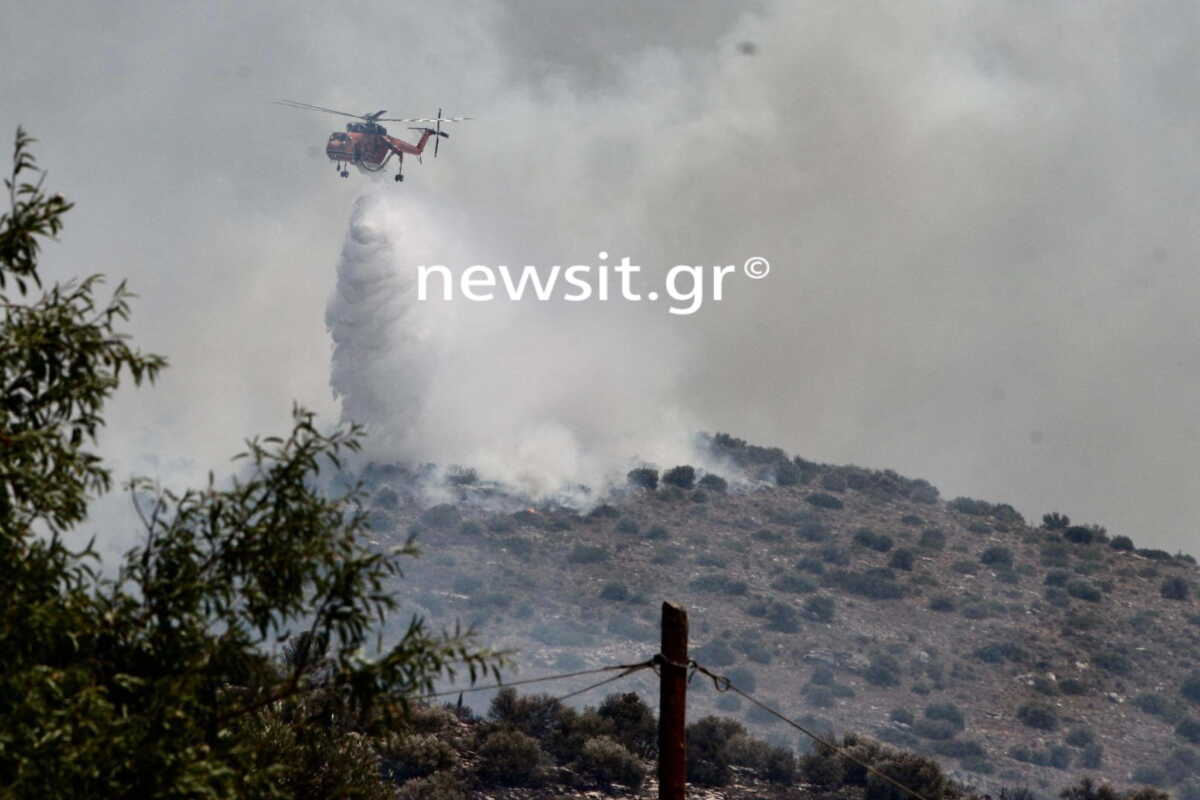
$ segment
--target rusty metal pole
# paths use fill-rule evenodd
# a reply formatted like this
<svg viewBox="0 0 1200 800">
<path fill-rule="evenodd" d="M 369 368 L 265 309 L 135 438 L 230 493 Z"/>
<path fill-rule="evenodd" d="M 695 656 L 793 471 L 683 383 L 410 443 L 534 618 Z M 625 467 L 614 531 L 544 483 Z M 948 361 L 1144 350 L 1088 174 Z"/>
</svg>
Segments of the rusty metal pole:
<svg viewBox="0 0 1200 800">
<path fill-rule="evenodd" d="M 660 800 L 684 800 L 686 776 L 686 703 L 688 648 L 688 620 L 686 610 L 665 601 L 662 605 L 661 653 L 665 661 L 660 666 L 661 673 L 659 727 L 659 751 L 658 772 Z"/>
</svg>

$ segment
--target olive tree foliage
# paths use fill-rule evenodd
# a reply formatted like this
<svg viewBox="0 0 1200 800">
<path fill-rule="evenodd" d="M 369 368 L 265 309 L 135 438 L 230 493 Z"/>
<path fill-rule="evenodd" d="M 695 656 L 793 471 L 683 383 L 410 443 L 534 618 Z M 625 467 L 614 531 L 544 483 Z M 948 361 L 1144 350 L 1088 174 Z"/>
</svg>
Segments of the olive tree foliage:
<svg viewBox="0 0 1200 800">
<path fill-rule="evenodd" d="M 471 632 L 434 633 L 415 618 L 394 645 L 384 648 L 379 632 L 396 602 L 387 589 L 403 558 L 418 554 L 412 541 L 384 553 L 363 545 L 366 519 L 357 485 L 333 497 L 316 488 L 321 469 L 339 471 L 341 457 L 358 449 L 362 432 L 355 425 L 324 434 L 309 412 L 296 408 L 288 436 L 251 439 L 241 456 L 239 478 L 220 484 L 210 475 L 205 487 L 176 494 L 136 478 L 127 486 L 144 523 L 144 542 L 124 555 L 115 577 L 104 577 L 92 543 L 72 548 L 66 539 L 87 516 L 90 500 L 111 488 L 112 474 L 94 448 L 107 400 L 124 381 L 152 382 L 167 361 L 135 349 L 119 328 L 128 318 L 131 295 L 122 283 L 106 300 L 99 297 L 100 275 L 43 289 L 38 267 L 41 243 L 58 235 L 70 202 L 46 192 L 24 133 L 18 129 L 8 190 L 10 208 L 0 222 L 0 796 L 189 798 L 301 796 L 297 776 L 285 773 L 298 758 L 263 745 L 262 725 L 292 719 L 288 741 L 330 736 L 330 709 L 355 717 L 358 730 L 388 723 L 407 697 L 428 692 L 438 676 L 495 674 L 504 659 L 475 645 Z M 327 796 L 364 796 L 354 782 L 324 787 Z M 321 723 L 294 712 L 319 702 Z M 283 662 L 270 655 L 282 642 L 289 651 Z"/>
</svg>

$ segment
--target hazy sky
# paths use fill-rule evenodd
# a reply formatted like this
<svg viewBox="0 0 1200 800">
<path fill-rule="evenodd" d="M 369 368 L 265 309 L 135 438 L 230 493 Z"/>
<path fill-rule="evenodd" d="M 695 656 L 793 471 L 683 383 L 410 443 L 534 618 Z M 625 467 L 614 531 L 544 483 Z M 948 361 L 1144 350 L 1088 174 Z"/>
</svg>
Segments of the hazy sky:
<svg viewBox="0 0 1200 800">
<path fill-rule="evenodd" d="M 1032 519 L 1056 509 L 1151 545 L 1197 551 L 1200 348 L 1197 200 L 1200 195 L 1200 14 L 1195 3 L 955 2 L 860 3 L 590 2 L 87 4 L 14 1 L 0 9 L 0 133 L 26 126 L 53 187 L 76 201 L 61 243 L 45 252 L 55 278 L 99 270 L 137 290 L 135 339 L 173 363 L 158 387 L 121 395 L 103 443 L 122 471 L 191 478 L 235 452 L 246 434 L 281 430 L 294 399 L 336 420 L 326 316 L 356 198 L 376 201 L 396 270 L 426 257 L 485 263 L 590 263 L 602 249 L 660 271 L 676 263 L 737 264 L 755 254 L 772 260 L 767 279 L 730 281 L 725 300 L 685 319 L 631 303 L 565 308 L 460 308 L 439 335 L 438 366 L 418 387 L 431 412 L 410 418 L 419 457 L 517 461 L 531 420 L 554 423 L 543 444 L 561 443 L 568 477 L 579 459 L 651 442 L 628 458 L 670 459 L 647 434 L 672 429 L 724 430 L 821 461 L 889 468 L 931 480 L 945 493 L 1011 502 Z M 434 161 L 406 165 L 407 182 L 336 177 L 322 149 L 340 119 L 270 105 L 277 98 L 394 115 L 471 114 Z M 415 380 L 384 348 L 360 367 L 377 382 Z"/>
</svg>

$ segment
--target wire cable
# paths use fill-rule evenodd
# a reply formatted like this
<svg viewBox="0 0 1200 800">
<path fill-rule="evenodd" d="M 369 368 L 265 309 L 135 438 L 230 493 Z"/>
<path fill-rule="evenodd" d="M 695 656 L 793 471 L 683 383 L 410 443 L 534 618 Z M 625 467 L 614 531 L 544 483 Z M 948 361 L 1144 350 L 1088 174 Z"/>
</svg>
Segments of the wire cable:
<svg viewBox="0 0 1200 800">
<path fill-rule="evenodd" d="M 553 675 L 531 678 L 508 682 L 500 682 L 483 686 L 473 686 L 430 693 L 413 699 L 420 701 L 467 693 L 517 687 L 543 682 L 547 682 L 617 671 L 621 673 L 606 679 L 577 692 L 573 692 L 559 699 L 565 699 L 616 680 L 639 670 L 649 668 L 654 664 L 653 660 L 649 659 L 643 662 L 608 666 Z"/>
<path fill-rule="evenodd" d="M 924 796 L 920 793 L 851 754 L 848 750 L 830 742 L 734 685 L 728 677 L 714 673 L 694 660 L 689 662 L 692 674 L 701 673 L 712 680 L 716 691 L 721 692 L 731 691 L 807 736 L 821 746 L 849 761 L 861 767 L 868 772 L 917 800 L 925 800 Z"/>
</svg>

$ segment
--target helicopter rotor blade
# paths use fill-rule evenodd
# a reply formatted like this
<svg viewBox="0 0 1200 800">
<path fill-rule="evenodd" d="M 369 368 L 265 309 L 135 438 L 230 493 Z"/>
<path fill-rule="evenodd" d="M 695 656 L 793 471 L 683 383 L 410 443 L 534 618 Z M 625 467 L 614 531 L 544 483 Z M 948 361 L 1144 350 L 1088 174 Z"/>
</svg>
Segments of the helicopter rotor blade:
<svg viewBox="0 0 1200 800">
<path fill-rule="evenodd" d="M 437 158 L 440 143 L 441 133 L 442 112 L 442 108 L 439 107 L 437 114 L 437 121 L 435 141 L 435 146 L 434 157 Z"/>
<path fill-rule="evenodd" d="M 439 123 L 439 118 L 382 118 L 375 121 L 382 122 L 426 123 Z M 457 122 L 474 119 L 474 117 L 464 116 L 458 117 L 441 117 L 440 122 Z"/>
<path fill-rule="evenodd" d="M 314 110 L 359 119 L 368 119 L 362 115 L 355 114 L 289 100 L 277 100 L 273 103 L 293 108 L 304 110 Z"/>
</svg>

